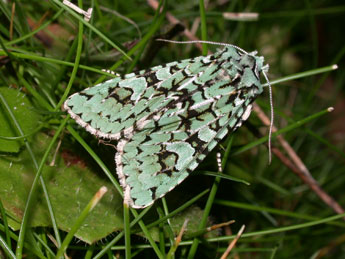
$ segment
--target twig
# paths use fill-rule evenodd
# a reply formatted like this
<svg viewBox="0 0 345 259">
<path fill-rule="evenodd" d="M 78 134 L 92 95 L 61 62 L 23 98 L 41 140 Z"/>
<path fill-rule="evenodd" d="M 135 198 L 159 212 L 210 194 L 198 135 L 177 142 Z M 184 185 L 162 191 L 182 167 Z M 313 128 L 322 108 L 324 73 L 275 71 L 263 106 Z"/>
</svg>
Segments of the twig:
<svg viewBox="0 0 345 259">
<path fill-rule="evenodd" d="M 186 229 L 189 219 L 185 219 L 183 226 L 182 226 L 178 235 L 176 238 L 174 243 L 171 247 L 166 257 L 168 259 L 174 258 L 173 257 L 179 245 L 182 240 L 182 237 Z"/>
<path fill-rule="evenodd" d="M 57 155 L 59 152 L 60 147 L 62 142 L 61 137 L 60 140 L 58 142 L 56 149 L 54 153 L 53 158 L 49 165 L 50 166 L 54 166 L 55 164 L 56 159 Z"/>
<path fill-rule="evenodd" d="M 245 228 L 245 224 L 244 226 L 243 224 L 236 236 L 234 240 L 232 240 L 232 241 L 229 245 L 226 250 L 221 257 L 221 259 L 226 259 L 229 254 L 242 234 Z"/>
<path fill-rule="evenodd" d="M 66 0 L 64 0 L 63 3 L 64 4 L 72 9 L 76 12 L 82 14 L 84 16 L 84 20 L 88 22 L 91 18 L 92 14 L 92 8 L 90 8 L 86 11 L 85 11 L 72 3 L 70 1 Z"/>
<path fill-rule="evenodd" d="M 10 26 L 9 30 L 10 36 L 9 34 L 9 39 L 12 40 L 13 36 L 13 25 L 14 21 L 15 9 L 15 2 L 12 3 L 11 15 Z"/>
<path fill-rule="evenodd" d="M 258 13 L 250 12 L 230 12 L 224 12 L 223 15 L 224 19 L 236 21 L 257 21 L 259 17 L 259 15 Z"/>
<path fill-rule="evenodd" d="M 288 157 L 284 156 L 276 147 L 272 150 L 275 155 L 289 168 L 298 176 L 300 177 L 302 181 L 308 185 L 329 207 L 333 209 L 336 213 L 341 214 L 345 212 L 343 208 L 330 196 L 321 188 L 316 180 L 312 176 L 307 168 L 303 162 L 290 145 L 281 135 L 280 135 L 276 137 L 280 144 L 287 153 Z M 254 103 L 253 109 L 257 114 L 260 120 L 266 125 L 270 125 L 270 120 L 257 104 Z M 273 132 L 277 131 L 276 127 L 273 127 L 272 130 Z M 329 111 L 333 111 L 330 108 Z"/>
<path fill-rule="evenodd" d="M 231 224 L 235 223 L 235 220 L 231 220 L 223 223 L 217 224 L 216 224 L 206 228 L 207 231 L 213 231 L 213 230 L 227 226 L 229 226 Z"/>
<path fill-rule="evenodd" d="M 168 20 L 171 24 L 174 24 L 181 23 L 180 20 L 179 20 L 175 17 L 169 12 L 166 12 L 166 16 Z M 188 39 L 197 41 L 198 40 L 199 40 L 191 31 L 186 28 L 183 33 Z M 156 0 L 148 0 L 148 4 L 155 10 L 158 8 L 159 4 Z M 202 50 L 202 46 L 201 43 L 196 43 L 196 46 L 201 50 Z"/>
</svg>

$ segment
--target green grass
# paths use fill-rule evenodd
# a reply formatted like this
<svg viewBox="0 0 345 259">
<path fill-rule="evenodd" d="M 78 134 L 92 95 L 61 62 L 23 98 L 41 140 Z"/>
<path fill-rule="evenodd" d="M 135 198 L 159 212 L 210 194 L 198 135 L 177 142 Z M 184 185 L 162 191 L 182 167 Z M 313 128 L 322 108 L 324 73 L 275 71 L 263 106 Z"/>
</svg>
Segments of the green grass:
<svg viewBox="0 0 345 259">
<path fill-rule="evenodd" d="M 230 254 L 231 258 L 237 254 L 243 258 L 344 258 L 344 217 L 324 202 L 325 196 L 317 193 L 301 180 L 301 161 L 319 185 L 321 189 L 341 205 L 345 202 L 343 192 L 345 186 L 344 147 L 344 59 L 345 49 L 342 25 L 345 7 L 341 1 L 210 1 L 206 7 L 203 1 L 173 1 L 160 3 L 162 12 L 155 11 L 144 1 L 77 1 L 82 10 L 93 6 L 93 16 L 89 22 L 57 0 L 40 1 L 0 3 L 0 256 L 5 255 L 9 258 L 60 258 L 64 251 L 73 258 L 164 258 L 175 249 L 175 240 L 185 220 L 189 219 L 186 231 L 172 258 L 219 258 L 242 225 L 246 225 L 246 230 Z M 217 176 L 216 153 L 212 152 L 187 180 L 151 207 L 141 210 L 134 210 L 122 205 L 122 190 L 117 180 L 112 143 L 99 144 L 97 139 L 75 124 L 61 109 L 62 103 L 71 94 L 108 79 L 110 75 L 100 70 L 110 69 L 122 74 L 172 61 L 199 56 L 215 50 L 215 46 L 202 44 L 202 50 L 192 44 L 186 45 L 159 42 L 154 39 L 189 40 L 180 28 L 169 23 L 167 11 L 179 20 L 200 39 L 234 44 L 248 51 L 257 50 L 270 66 L 269 75 L 273 90 L 275 124 L 279 131 L 272 138 L 274 153 L 272 163 L 268 166 L 267 129 L 254 111 L 245 125 L 220 143 L 223 161 L 223 175 Z M 258 18 L 253 20 L 226 20 L 222 12 L 258 12 Z M 267 115 L 270 111 L 268 90 L 255 101 Z M 104 185 L 109 190 L 95 207 L 91 206 L 95 194 Z M 235 224 L 207 233 L 206 227 L 235 219 Z M 296 158 L 290 158 L 287 149 L 281 146 L 277 136 L 282 136 L 297 154 Z M 330 113 L 328 106 L 336 109 Z"/>
</svg>

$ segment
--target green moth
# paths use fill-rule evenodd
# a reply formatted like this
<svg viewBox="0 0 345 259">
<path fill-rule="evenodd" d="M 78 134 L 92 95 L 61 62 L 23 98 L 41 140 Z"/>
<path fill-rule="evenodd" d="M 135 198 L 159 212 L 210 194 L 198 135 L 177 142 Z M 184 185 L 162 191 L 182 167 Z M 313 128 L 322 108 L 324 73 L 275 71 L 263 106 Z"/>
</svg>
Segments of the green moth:
<svg viewBox="0 0 345 259">
<path fill-rule="evenodd" d="M 152 204 L 156 199 L 160 198 L 177 186 L 189 175 L 224 136 L 238 128 L 249 117 L 252 108 L 251 104 L 263 90 L 260 80 L 260 74 L 268 72 L 268 66 L 263 64 L 265 58 L 256 56 L 256 52 L 248 53 L 238 47 L 226 44 L 224 48 L 209 56 L 203 56 L 173 62 L 112 79 L 74 94 L 65 101 L 64 107 L 76 122 L 97 137 L 116 141 L 116 150 L 115 161 L 120 182 L 124 190 L 124 196 L 125 202 L 134 208 L 143 208 Z"/>
</svg>

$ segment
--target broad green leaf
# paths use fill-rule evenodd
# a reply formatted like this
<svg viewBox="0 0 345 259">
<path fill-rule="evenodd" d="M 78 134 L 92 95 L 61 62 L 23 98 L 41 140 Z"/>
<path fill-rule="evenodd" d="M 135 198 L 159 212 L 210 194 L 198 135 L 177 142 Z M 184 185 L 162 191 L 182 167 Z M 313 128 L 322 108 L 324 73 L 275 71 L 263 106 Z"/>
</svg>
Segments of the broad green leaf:
<svg viewBox="0 0 345 259">
<path fill-rule="evenodd" d="M 33 107 L 30 101 L 26 95 L 22 92 L 16 89 L 7 87 L 0 87 L 0 93 L 2 94 L 25 134 L 28 134 L 35 130 L 38 126 L 38 121 L 40 117 L 33 109 Z M 11 137 L 20 136 L 16 130 L 15 126 L 3 103 L 0 103 L 0 136 L 5 137 Z M 0 152 L 18 152 L 20 148 L 23 144 L 24 139 L 18 140 L 7 140 L 0 137 Z"/>
<path fill-rule="evenodd" d="M 87 218 L 81 229 L 76 233 L 76 237 L 88 243 L 93 243 L 105 237 L 112 232 L 123 229 L 122 210 L 122 198 L 104 176 L 90 170 L 82 159 L 71 151 L 64 149 L 56 156 L 54 166 L 46 165 L 42 173 L 44 179 L 46 184 L 57 221 L 59 229 L 66 231 L 69 230 L 80 213 L 101 186 L 106 186 L 109 190 Z M 9 155 L 0 157 L 0 198 L 5 208 L 11 219 L 10 224 L 13 229 L 17 230 L 22 217 L 28 193 L 36 171 L 33 166 L 32 162 L 27 151 L 23 150 L 19 155 L 15 157 Z M 44 226 L 51 226 L 50 218 L 44 196 L 40 187 L 37 194 L 35 203 L 31 211 L 31 227 Z M 36 134 L 32 147 L 37 158 L 41 157 L 46 147 L 50 141 L 50 137 L 43 134 Z M 51 162 L 53 155 L 48 162 Z"/>
</svg>

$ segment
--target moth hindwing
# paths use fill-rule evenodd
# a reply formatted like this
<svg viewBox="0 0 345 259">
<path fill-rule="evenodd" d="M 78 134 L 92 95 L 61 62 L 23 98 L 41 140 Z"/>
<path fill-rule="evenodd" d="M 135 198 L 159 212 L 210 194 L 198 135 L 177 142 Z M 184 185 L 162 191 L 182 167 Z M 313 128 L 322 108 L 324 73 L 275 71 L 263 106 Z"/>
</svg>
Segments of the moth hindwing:
<svg viewBox="0 0 345 259">
<path fill-rule="evenodd" d="M 173 189 L 187 177 L 226 134 L 235 130 L 249 117 L 252 108 L 251 104 L 263 90 L 259 79 L 261 71 L 267 68 L 263 64 L 264 59 L 252 53 L 245 53 L 231 46 L 227 46 L 211 55 L 193 58 L 154 67 L 150 69 L 128 74 L 121 78 L 112 79 L 74 94 L 67 99 L 64 106 L 73 119 L 88 131 L 100 138 L 116 140 L 116 151 L 115 159 L 118 175 L 125 194 L 126 201 L 134 208 L 145 208 Z"/>
</svg>

